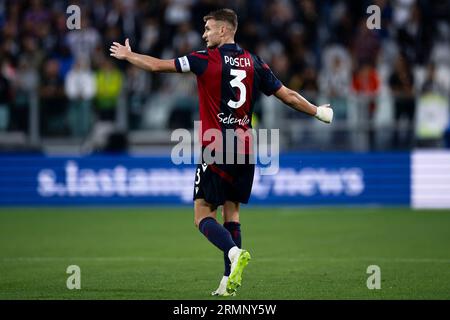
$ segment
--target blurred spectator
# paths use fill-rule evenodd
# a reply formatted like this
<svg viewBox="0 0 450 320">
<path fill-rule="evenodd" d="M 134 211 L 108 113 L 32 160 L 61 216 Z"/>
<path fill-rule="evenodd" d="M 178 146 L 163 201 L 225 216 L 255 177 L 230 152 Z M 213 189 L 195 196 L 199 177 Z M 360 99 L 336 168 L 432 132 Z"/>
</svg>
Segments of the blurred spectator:
<svg viewBox="0 0 450 320">
<path fill-rule="evenodd" d="M 446 94 L 450 94 L 450 24 L 448 31 L 447 40 L 444 38 L 442 42 L 436 42 L 433 48 L 429 63 L 434 66 L 434 82 L 439 86 L 441 91 L 444 95 Z"/>
<path fill-rule="evenodd" d="M 392 5 L 392 1 L 386 0 L 375 0 L 373 4 L 377 5 L 380 9 L 381 15 L 381 27 L 380 29 L 376 29 L 374 30 L 383 41 L 388 40 L 390 36 L 390 34 L 392 30 L 392 18 L 393 14 Z"/>
<path fill-rule="evenodd" d="M 302 72 L 308 66 L 314 67 L 316 65 L 316 61 L 314 56 L 311 51 L 307 49 L 307 47 L 303 43 L 303 39 L 301 35 L 295 34 L 297 32 L 293 32 L 289 40 L 290 50 L 286 51 L 288 54 L 289 62 L 291 66 L 291 72 L 294 73 Z"/>
<path fill-rule="evenodd" d="M 265 12 L 266 16 L 266 20 L 269 22 L 272 27 L 274 35 L 279 35 L 283 34 L 287 26 L 295 19 L 294 14 L 295 12 L 291 2 L 284 0 L 274 0 L 270 5 Z"/>
<path fill-rule="evenodd" d="M 319 16 L 317 10 L 315 1 L 311 0 L 299 0 L 297 1 L 299 8 L 298 10 L 299 14 L 299 19 L 303 27 L 304 40 L 304 44 L 311 49 L 316 50 L 318 38 L 318 30 L 319 20 L 318 22 Z"/>
<path fill-rule="evenodd" d="M 123 1 L 121 0 L 115 0 L 106 15 L 106 31 L 111 28 L 118 28 L 122 31 L 118 38 L 129 38 L 132 43 L 137 43 L 140 38 L 140 32 L 141 30 L 139 25 L 141 22 L 139 16 L 141 13 L 136 10 L 136 1 L 132 0 Z"/>
<path fill-rule="evenodd" d="M 40 31 L 40 27 L 45 24 L 50 22 L 51 17 L 51 13 L 48 7 L 45 7 L 42 0 L 31 0 L 30 2 L 31 4 L 25 12 L 23 21 L 24 25 L 23 27 L 26 32 L 37 36 Z"/>
<path fill-rule="evenodd" d="M 13 56 L 18 53 L 19 49 L 18 44 L 19 39 L 18 37 L 19 31 L 18 24 L 19 22 L 18 15 L 17 13 L 10 16 L 6 15 L 7 20 L 4 20 L 0 29 L 1 30 L 0 37 L 1 41 L 0 42 L 0 55 L 2 54 L 6 55 Z M 14 12 L 17 11 L 11 8 L 10 11 Z M 17 8 L 17 4 L 15 7 L 14 8 Z"/>
<path fill-rule="evenodd" d="M 108 11 L 107 0 L 93 0 L 92 3 L 92 19 L 93 25 L 102 35 L 106 28 L 104 21 L 105 21 Z"/>
<path fill-rule="evenodd" d="M 370 150 L 374 150 L 375 146 L 375 133 L 373 121 L 376 108 L 376 96 L 380 87 L 380 82 L 378 73 L 374 66 L 368 63 L 362 63 L 353 75 L 352 82 L 352 87 L 355 93 L 358 94 L 358 99 L 360 104 L 358 107 L 360 115 L 359 119 L 361 119 L 363 125 L 367 125 L 368 135 L 368 141 Z"/>
<path fill-rule="evenodd" d="M 171 106 L 167 109 L 168 117 L 166 126 L 171 129 L 184 128 L 192 128 L 194 119 L 193 116 L 197 109 L 197 91 L 195 78 L 191 75 L 182 74 L 174 75 L 164 78 L 163 84 L 161 89 L 163 93 L 170 95 L 166 98 Z"/>
<path fill-rule="evenodd" d="M 432 25 L 431 21 L 425 22 L 424 20 L 423 13 L 420 9 L 419 4 L 413 4 L 410 8 L 407 14 L 406 22 L 401 24 L 401 26 L 397 32 L 397 40 L 402 51 L 407 57 L 409 61 L 413 61 L 414 63 L 423 64 L 427 62 L 432 44 Z M 406 0 L 402 1 L 406 3 Z"/>
<path fill-rule="evenodd" d="M 97 46 L 94 51 L 92 58 L 92 67 L 96 67 L 100 65 L 105 53 L 106 48 L 106 44 L 110 45 L 114 42 L 124 42 L 125 38 L 123 36 L 120 27 L 115 25 L 108 28 L 103 35 L 103 46 Z M 135 42 L 130 39 L 130 43 L 133 49 L 135 46 Z M 124 63 L 119 61 L 119 65 L 123 68 Z"/>
<path fill-rule="evenodd" d="M 335 119 L 340 120 L 345 119 L 347 114 L 347 102 L 351 81 L 351 61 L 348 52 L 341 46 L 333 46 L 324 51 L 324 63 L 319 78 L 319 84 L 321 92 L 325 95 L 327 101 L 331 104 L 334 111 Z"/>
<path fill-rule="evenodd" d="M 405 56 L 399 55 L 395 63 L 395 69 L 390 77 L 389 82 L 394 101 L 394 112 L 395 128 L 393 128 L 393 137 L 392 142 L 394 148 L 405 147 L 409 148 L 412 146 L 413 132 L 413 128 L 415 109 L 414 80 L 411 67 Z M 406 130 L 403 130 L 404 135 L 403 139 L 400 139 L 400 122 L 404 117 L 406 121 Z"/>
<path fill-rule="evenodd" d="M 69 99 L 69 119 L 68 117 L 71 132 L 74 137 L 85 137 L 90 129 L 92 118 L 91 114 L 92 100 L 96 91 L 96 85 L 94 73 L 89 69 L 89 64 L 86 60 L 80 59 L 69 72 L 65 80 L 65 92 Z"/>
<path fill-rule="evenodd" d="M 362 63 L 357 69 L 353 76 L 352 82 L 352 86 L 356 93 L 359 93 L 368 97 L 373 98 L 378 91 L 380 86 L 380 82 L 379 77 L 377 71 L 374 66 L 368 63 Z M 372 111 L 376 110 L 375 109 L 375 105 L 372 106 Z"/>
<path fill-rule="evenodd" d="M 54 59 L 50 59 L 45 62 L 43 67 L 39 90 L 41 117 L 41 127 L 43 135 L 49 135 L 54 136 L 68 134 L 68 129 L 66 120 L 67 108 L 67 101 L 64 92 L 64 83 L 60 76 L 60 67 L 58 61 Z"/>
<path fill-rule="evenodd" d="M 367 28 L 366 21 L 365 19 L 361 19 L 358 26 L 357 32 L 355 38 L 353 42 L 353 46 L 354 64 L 370 64 L 375 65 L 377 61 L 378 56 L 380 47 L 380 40 L 376 32 Z"/>
<path fill-rule="evenodd" d="M 128 122 L 130 130 L 135 130 L 140 128 L 141 124 L 143 111 L 143 107 L 149 91 L 151 84 L 151 79 L 149 73 L 141 69 L 131 65 L 127 67 L 126 74 L 126 79 L 125 86 L 127 94 L 128 116 Z"/>
<path fill-rule="evenodd" d="M 448 95 L 449 93 L 448 87 L 447 87 L 445 82 L 440 80 L 437 75 L 438 75 L 438 71 L 435 64 L 433 63 L 429 63 L 427 67 L 426 75 L 424 83 L 421 89 L 422 93 L 429 92 L 433 92 L 438 93 L 442 95 Z"/>
<path fill-rule="evenodd" d="M 264 30 L 257 25 L 252 19 L 248 19 L 244 25 L 239 25 L 240 31 L 237 36 L 237 42 L 243 47 L 252 52 L 256 52 L 257 51 L 256 47 L 261 41 Z"/>
<path fill-rule="evenodd" d="M 172 25 L 178 25 L 182 23 L 190 21 L 191 17 L 191 13 L 190 6 L 195 2 L 192 0 L 169 0 L 168 3 L 165 14 L 165 20 L 167 24 Z"/>
<path fill-rule="evenodd" d="M 329 42 L 334 43 L 340 44 L 346 47 L 350 47 L 354 28 L 352 18 L 352 13 L 348 8 L 344 1 L 337 1 L 334 6 L 330 9 L 329 20 L 329 29 L 333 30 L 329 36 Z M 324 23 L 328 23 L 328 21 L 324 21 Z"/>
<path fill-rule="evenodd" d="M 8 125 L 9 121 L 10 113 L 10 105 L 12 93 L 11 77 L 13 74 L 7 69 L 11 69 L 10 68 L 7 61 L 2 59 L 0 55 L 0 132 L 6 129 Z"/>
<path fill-rule="evenodd" d="M 317 75 L 314 68 L 308 66 L 302 73 L 297 73 L 292 76 L 290 80 L 288 85 L 291 89 L 299 92 L 312 103 L 316 103 L 318 91 L 318 82 Z"/>
<path fill-rule="evenodd" d="M 200 35 L 196 32 L 192 30 L 191 24 L 185 22 L 180 25 L 176 34 L 173 39 L 173 46 L 177 53 L 177 54 L 182 54 L 200 49 L 201 39 Z"/>
<path fill-rule="evenodd" d="M 396 0 L 394 1 L 393 2 L 393 22 L 395 27 L 398 28 L 403 27 L 408 21 L 410 19 L 411 13 L 412 8 L 416 0 Z"/>
<path fill-rule="evenodd" d="M 90 59 L 94 53 L 95 48 L 100 45 L 101 38 L 99 32 L 94 28 L 90 24 L 88 17 L 82 15 L 81 20 L 81 29 L 77 30 L 72 30 L 69 32 L 67 34 L 66 40 L 68 45 L 75 60 L 84 59 Z"/>
<path fill-rule="evenodd" d="M 114 121 L 119 97 L 122 89 L 123 79 L 123 75 L 110 59 L 104 58 L 101 63 L 100 68 L 96 73 L 96 86 L 97 90 L 95 98 L 95 106 L 100 120 L 105 120 Z"/>
<path fill-rule="evenodd" d="M 41 48 L 39 48 L 37 40 L 32 35 L 27 35 L 22 38 L 21 48 L 22 48 L 21 52 L 20 57 L 26 60 L 30 67 L 37 69 L 41 66 L 44 60 L 45 55 Z"/>
<path fill-rule="evenodd" d="M 62 45 L 62 46 L 55 48 L 53 51 L 52 57 L 56 59 L 58 62 L 60 66 L 60 77 L 65 78 L 72 67 L 74 63 L 74 59 L 72 55 L 71 56 L 70 51 L 68 47 Z"/>
<path fill-rule="evenodd" d="M 271 62 L 269 62 L 271 68 L 274 73 L 282 83 L 287 83 L 289 79 L 290 73 L 290 62 L 287 55 L 283 52 L 273 57 Z"/>
<path fill-rule="evenodd" d="M 31 61 L 27 60 L 26 58 L 22 57 L 19 62 L 15 84 L 15 97 L 12 105 L 11 120 L 11 124 L 10 128 L 13 130 L 18 130 L 24 132 L 28 132 L 29 124 L 29 116 L 31 101 L 34 97 L 39 84 L 39 76 Z"/>
<path fill-rule="evenodd" d="M 438 80 L 436 76 L 436 69 L 434 64 L 430 63 L 427 68 L 426 78 L 419 97 L 418 102 L 416 126 L 416 136 L 418 140 L 418 146 L 425 147 L 432 147 L 436 148 L 441 146 L 441 141 L 444 136 L 445 132 L 449 126 L 450 113 L 449 108 L 449 97 L 448 92 L 445 87 Z"/>
<path fill-rule="evenodd" d="M 156 46 L 159 40 L 160 32 L 157 19 L 152 17 L 148 17 L 144 22 L 143 31 L 143 35 L 140 43 L 139 48 L 141 52 L 149 54 L 153 53 Z"/>
</svg>

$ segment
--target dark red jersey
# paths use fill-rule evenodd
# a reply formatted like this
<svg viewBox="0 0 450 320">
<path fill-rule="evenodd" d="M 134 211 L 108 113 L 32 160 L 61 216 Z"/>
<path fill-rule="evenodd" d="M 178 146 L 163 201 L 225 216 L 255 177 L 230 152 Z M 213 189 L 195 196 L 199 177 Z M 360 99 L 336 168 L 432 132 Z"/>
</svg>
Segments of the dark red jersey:
<svg viewBox="0 0 450 320">
<path fill-rule="evenodd" d="M 204 147 L 210 145 L 211 141 L 208 137 L 208 130 L 213 129 L 222 133 L 225 138 L 227 129 L 237 130 L 238 142 L 242 136 L 245 140 L 249 137 L 241 132 L 251 129 L 252 113 L 258 90 L 269 96 L 281 88 L 282 84 L 275 76 L 267 65 L 257 56 L 241 48 L 236 44 L 226 44 L 217 48 L 194 52 L 174 60 L 178 72 L 193 72 L 197 77 L 199 101 L 199 109 L 201 124 L 201 142 Z M 241 142 L 233 152 L 244 153 L 249 153 L 248 143 Z M 238 148 L 245 145 L 244 149 Z"/>
</svg>

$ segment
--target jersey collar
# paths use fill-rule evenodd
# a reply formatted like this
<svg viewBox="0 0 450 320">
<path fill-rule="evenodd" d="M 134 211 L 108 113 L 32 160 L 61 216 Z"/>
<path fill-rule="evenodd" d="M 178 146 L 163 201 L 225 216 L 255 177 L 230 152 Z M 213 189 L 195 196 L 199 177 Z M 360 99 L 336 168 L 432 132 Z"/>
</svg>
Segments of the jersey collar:
<svg viewBox="0 0 450 320">
<path fill-rule="evenodd" d="M 234 50 L 240 51 L 242 50 L 240 46 L 236 43 L 226 43 L 219 47 L 219 48 L 223 49 Z"/>
</svg>

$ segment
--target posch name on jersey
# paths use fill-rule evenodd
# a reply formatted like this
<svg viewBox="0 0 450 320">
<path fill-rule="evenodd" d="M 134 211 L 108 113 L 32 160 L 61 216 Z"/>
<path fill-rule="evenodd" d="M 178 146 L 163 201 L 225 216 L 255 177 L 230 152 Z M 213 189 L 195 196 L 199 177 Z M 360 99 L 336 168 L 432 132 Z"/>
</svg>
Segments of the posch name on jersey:
<svg viewBox="0 0 450 320">
<path fill-rule="evenodd" d="M 225 63 L 235 67 L 243 67 L 241 68 L 250 67 L 251 65 L 250 60 L 251 59 L 242 57 L 243 58 L 233 58 L 228 56 L 224 56 Z"/>
</svg>

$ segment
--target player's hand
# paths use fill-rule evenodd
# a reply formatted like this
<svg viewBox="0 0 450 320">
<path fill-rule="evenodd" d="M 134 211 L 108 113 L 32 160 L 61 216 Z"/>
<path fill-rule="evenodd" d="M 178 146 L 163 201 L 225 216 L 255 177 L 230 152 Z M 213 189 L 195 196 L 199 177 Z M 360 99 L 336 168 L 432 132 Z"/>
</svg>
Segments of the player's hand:
<svg viewBox="0 0 450 320">
<path fill-rule="evenodd" d="M 129 40 L 128 37 L 125 41 L 125 45 L 121 45 L 121 44 L 117 42 L 113 42 L 113 43 L 110 48 L 110 56 L 112 56 L 116 58 L 121 60 L 126 59 L 128 54 L 132 52 L 129 44 Z"/>
<path fill-rule="evenodd" d="M 331 123 L 333 119 L 333 110 L 330 106 L 330 104 L 326 104 L 318 107 L 317 106 L 317 111 L 315 117 L 320 120 L 326 123 Z"/>
</svg>

